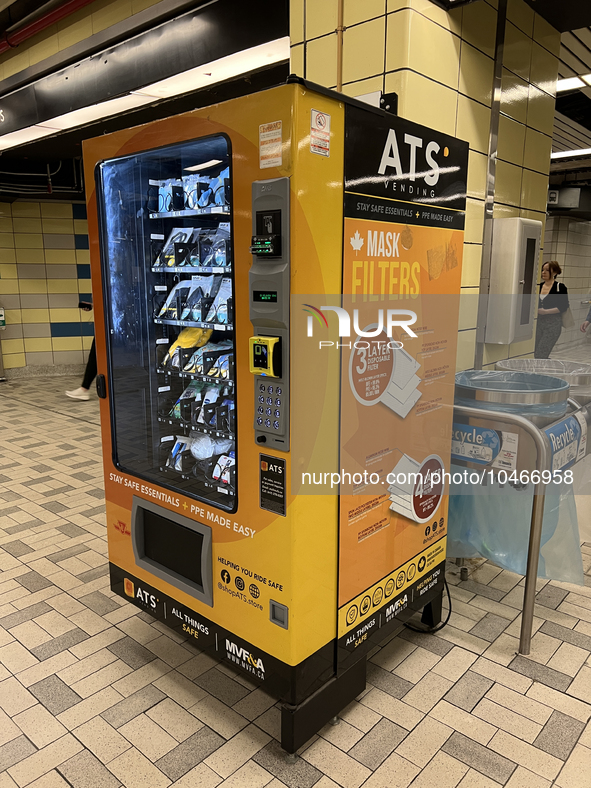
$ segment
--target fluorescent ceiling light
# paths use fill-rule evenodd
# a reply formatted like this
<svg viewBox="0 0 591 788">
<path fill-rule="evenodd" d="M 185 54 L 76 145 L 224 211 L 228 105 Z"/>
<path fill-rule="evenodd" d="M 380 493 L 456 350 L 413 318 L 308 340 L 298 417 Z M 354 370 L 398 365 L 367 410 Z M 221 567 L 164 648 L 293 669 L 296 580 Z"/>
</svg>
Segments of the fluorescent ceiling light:
<svg viewBox="0 0 591 788">
<path fill-rule="evenodd" d="M 556 92 L 561 92 L 575 89 L 585 87 L 585 83 L 581 77 L 576 76 L 576 77 L 567 78 L 558 80 L 556 87 Z"/>
<path fill-rule="evenodd" d="M 206 162 L 192 166 L 184 168 L 184 170 L 190 172 L 194 172 L 206 169 L 215 165 L 223 163 L 222 161 L 217 159 L 213 159 Z"/>
<path fill-rule="evenodd" d="M 39 125 L 35 125 L 9 133 L 0 137 L 0 150 L 3 150 L 27 143 L 55 133 L 54 129 Z"/>
<path fill-rule="evenodd" d="M 225 57 L 144 87 L 133 93 L 148 96 L 155 98 L 167 98 L 184 93 L 191 92 L 277 62 L 288 59 L 290 54 L 289 37 L 285 37 Z"/>
<path fill-rule="evenodd" d="M 152 100 L 146 96 L 132 95 L 126 95 L 117 98 L 79 109 L 43 122 L 43 125 L 56 131 L 64 130 L 88 124 L 97 120 L 124 112 L 148 103 Z"/>
<path fill-rule="evenodd" d="M 551 153 L 551 159 L 555 160 L 557 159 L 577 157 L 591 156 L 591 147 L 586 149 L 580 149 L 564 151 L 556 152 Z"/>
</svg>

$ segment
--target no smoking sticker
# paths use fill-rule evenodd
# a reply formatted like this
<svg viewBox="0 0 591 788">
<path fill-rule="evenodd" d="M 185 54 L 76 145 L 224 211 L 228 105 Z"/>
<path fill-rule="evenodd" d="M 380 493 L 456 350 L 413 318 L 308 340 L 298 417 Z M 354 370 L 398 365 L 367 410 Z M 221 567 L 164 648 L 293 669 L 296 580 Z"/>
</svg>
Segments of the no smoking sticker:
<svg viewBox="0 0 591 788">
<path fill-rule="evenodd" d="M 310 150 L 313 153 L 327 157 L 330 157 L 330 131 L 331 115 L 315 110 L 311 110 Z"/>
</svg>

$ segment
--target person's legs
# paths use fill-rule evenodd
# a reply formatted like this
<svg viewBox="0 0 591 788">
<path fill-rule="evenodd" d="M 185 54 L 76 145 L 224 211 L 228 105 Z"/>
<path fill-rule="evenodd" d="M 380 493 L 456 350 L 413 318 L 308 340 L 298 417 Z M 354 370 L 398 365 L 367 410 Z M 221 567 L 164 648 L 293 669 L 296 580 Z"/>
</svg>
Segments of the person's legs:
<svg viewBox="0 0 591 788">
<path fill-rule="evenodd" d="M 85 401 L 89 400 L 89 390 L 92 383 L 97 374 L 97 366 L 95 342 L 93 339 L 89 355 L 83 380 L 81 385 L 78 389 L 71 391 L 66 391 L 66 395 L 71 398 Z"/>
</svg>

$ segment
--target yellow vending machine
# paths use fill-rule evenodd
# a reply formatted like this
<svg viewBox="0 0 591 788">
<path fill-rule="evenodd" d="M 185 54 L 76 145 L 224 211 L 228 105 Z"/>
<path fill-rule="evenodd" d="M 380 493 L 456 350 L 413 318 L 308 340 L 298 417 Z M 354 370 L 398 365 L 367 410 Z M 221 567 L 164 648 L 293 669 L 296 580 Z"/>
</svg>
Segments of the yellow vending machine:
<svg viewBox="0 0 591 788">
<path fill-rule="evenodd" d="M 111 584 L 114 591 L 253 680 L 282 701 L 282 747 L 294 751 L 365 688 L 366 653 L 423 607 L 425 621 L 434 626 L 441 617 L 454 378 L 466 187 L 467 144 L 292 77 L 286 85 L 85 142 L 84 148 L 99 378 Z"/>
</svg>

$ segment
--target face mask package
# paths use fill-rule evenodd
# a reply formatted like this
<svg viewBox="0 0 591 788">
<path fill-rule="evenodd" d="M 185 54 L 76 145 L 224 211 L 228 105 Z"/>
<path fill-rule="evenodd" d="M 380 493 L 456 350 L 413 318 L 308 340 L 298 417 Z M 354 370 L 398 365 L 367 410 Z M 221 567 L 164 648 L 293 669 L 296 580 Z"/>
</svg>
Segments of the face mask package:
<svg viewBox="0 0 591 788">
<path fill-rule="evenodd" d="M 219 343 L 209 343 L 195 351 L 187 364 L 185 365 L 184 370 L 186 372 L 199 374 L 211 374 L 211 370 L 207 373 L 204 372 L 204 357 L 205 353 L 218 351 L 221 349 L 232 349 L 232 343 L 228 342 L 221 342 Z M 223 376 L 214 374 L 215 377 L 221 377 Z M 215 366 L 219 358 L 214 365 Z"/>
<path fill-rule="evenodd" d="M 229 223 L 220 223 L 216 231 L 203 231 L 200 240 L 200 258 L 204 267 L 225 267 L 230 258 L 230 251 L 229 247 L 230 239 L 230 227 Z"/>
<path fill-rule="evenodd" d="M 223 278 L 221 285 L 208 314 L 207 318 L 207 322 L 213 323 L 228 324 L 228 311 L 227 302 L 232 294 L 232 284 L 230 278 Z"/>
<path fill-rule="evenodd" d="M 198 461 L 206 460 L 217 454 L 223 454 L 233 449 L 234 445 L 231 439 L 215 437 L 208 435 L 199 434 L 190 437 L 190 450 L 194 459 Z"/>
<path fill-rule="evenodd" d="M 169 414 L 171 418 L 181 419 L 182 415 L 183 415 L 182 410 L 183 403 L 187 401 L 199 401 L 206 384 L 204 382 L 192 380 L 183 392 L 171 410 Z"/>
<path fill-rule="evenodd" d="M 222 206 L 226 205 L 228 201 L 225 189 L 225 184 L 228 179 L 229 181 L 229 167 L 223 170 L 217 178 L 211 180 L 210 187 L 213 193 L 213 199 L 212 201 L 215 205 Z"/>
<path fill-rule="evenodd" d="M 156 261 L 155 267 L 178 267 L 179 263 L 176 258 L 175 253 L 175 244 L 191 244 L 195 231 L 193 228 L 173 228 Z M 186 265 L 186 260 L 179 264 Z"/>
<path fill-rule="evenodd" d="M 214 298 L 219 288 L 220 281 L 220 277 L 198 275 L 191 278 L 193 287 L 189 295 L 186 300 L 181 316 L 181 320 L 204 321 L 208 311 L 207 307 L 202 307 L 202 300 Z"/>
<path fill-rule="evenodd" d="M 179 298 L 182 306 L 186 301 L 193 288 L 191 281 L 185 280 L 176 284 L 168 295 L 168 297 L 158 313 L 157 317 L 162 319 L 177 320 L 181 318 L 178 310 L 178 300 Z"/>
</svg>

